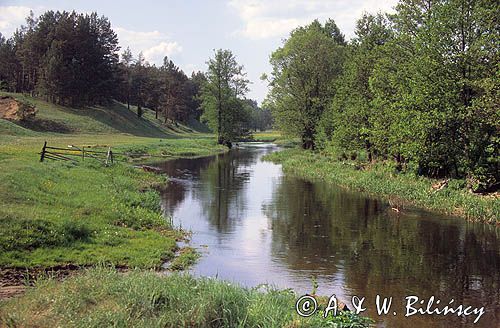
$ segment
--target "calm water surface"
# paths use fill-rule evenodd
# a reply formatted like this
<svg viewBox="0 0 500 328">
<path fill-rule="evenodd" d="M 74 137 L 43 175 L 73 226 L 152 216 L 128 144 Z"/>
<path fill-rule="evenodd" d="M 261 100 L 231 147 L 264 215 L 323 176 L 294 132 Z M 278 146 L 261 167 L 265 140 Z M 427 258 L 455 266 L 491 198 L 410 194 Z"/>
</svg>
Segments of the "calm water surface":
<svg viewBox="0 0 500 328">
<path fill-rule="evenodd" d="M 381 327 L 500 327 L 500 229 L 482 224 L 472 224 L 459 219 L 413 210 L 398 215 L 390 210 L 385 202 L 320 182 L 308 182 L 299 178 L 283 174 L 281 166 L 260 160 L 264 154 L 277 150 L 274 146 L 266 144 L 248 144 L 226 154 L 203 158 L 174 160 L 159 165 L 172 178 L 162 196 L 165 213 L 172 216 L 176 225 L 193 232 L 192 243 L 204 255 L 191 271 L 196 275 L 215 276 L 247 286 L 268 283 L 281 288 L 293 288 L 299 293 L 311 292 L 313 275 L 319 284 L 318 294 L 335 295 L 349 304 L 352 296 L 365 297 L 366 314 L 375 319 Z M 461 318 L 454 316 L 418 316 L 404 317 L 405 296 L 414 295 L 426 300 L 432 295 L 441 300 L 441 308 L 454 298 L 454 303 L 486 308 L 486 312 L 477 324 L 472 324 L 475 317 Z M 394 297 L 390 315 L 378 317 L 375 313 L 375 296 Z"/>
</svg>

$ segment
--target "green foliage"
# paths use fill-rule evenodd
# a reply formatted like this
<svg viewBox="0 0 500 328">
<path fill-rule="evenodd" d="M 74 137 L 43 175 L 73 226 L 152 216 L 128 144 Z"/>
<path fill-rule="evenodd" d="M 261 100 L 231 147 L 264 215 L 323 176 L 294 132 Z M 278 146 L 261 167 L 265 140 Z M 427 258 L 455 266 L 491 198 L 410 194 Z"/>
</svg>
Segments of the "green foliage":
<svg viewBox="0 0 500 328">
<path fill-rule="evenodd" d="M 15 36 L 10 41 L 15 52 L 15 58 L 1 58 L 10 62 L 10 69 L 14 74 L 21 70 L 25 73 L 11 82 L 12 90 L 37 93 L 56 103 L 76 105 L 99 103 L 110 99 L 114 88 L 114 68 L 118 60 L 118 39 L 107 18 L 99 17 L 96 13 L 86 14 L 78 14 L 74 12 L 48 11 L 36 19 L 32 14 L 27 20 L 27 26 L 17 31 Z"/>
<path fill-rule="evenodd" d="M 387 19 L 381 14 L 375 15 L 364 14 L 362 18 L 357 22 L 356 37 L 348 49 L 342 76 L 338 80 L 337 92 L 328 111 L 320 124 L 320 135 L 323 142 L 322 148 L 326 147 L 328 141 L 333 140 L 335 145 L 347 151 L 363 150 L 367 152 L 369 161 L 373 156 L 373 132 L 374 128 L 373 124 L 374 110 L 372 103 L 373 95 L 369 87 L 370 78 L 373 73 L 375 63 L 382 55 L 380 48 L 392 38 L 392 33 L 389 28 Z"/>
<path fill-rule="evenodd" d="M 429 177 L 467 178 L 470 189 L 481 192 L 497 190 L 500 184 L 499 153 L 500 112 L 498 106 L 500 77 L 498 68 L 499 56 L 497 44 L 500 36 L 495 19 L 500 13 L 500 5 L 490 1 L 448 0 L 429 2 L 401 0 L 396 7 L 396 13 L 388 16 L 364 14 L 357 22 L 355 38 L 345 45 L 330 39 L 323 33 L 324 29 L 317 21 L 294 31 L 284 45 L 272 54 L 271 61 L 273 68 L 270 93 L 267 100 L 278 125 L 284 132 L 302 138 L 303 148 L 339 148 L 349 158 L 360 152 L 366 153 L 366 161 L 394 160 L 397 170 L 410 170 Z"/>
<path fill-rule="evenodd" d="M 270 110 L 266 108 L 259 107 L 256 101 L 248 99 L 244 100 L 244 109 L 247 113 L 247 121 L 245 125 L 247 127 L 255 132 L 258 130 L 263 131 L 271 129 L 273 125 L 273 119 Z"/>
<path fill-rule="evenodd" d="M 245 126 L 248 121 L 248 113 L 245 109 L 244 103 L 242 98 L 248 90 L 247 86 L 249 82 L 246 78 L 246 74 L 243 70 L 243 66 L 238 65 L 234 56 L 231 51 L 219 49 L 215 53 L 215 57 L 208 60 L 208 70 L 206 74 L 206 80 L 201 95 L 203 111 L 202 119 L 207 122 L 209 126 L 217 135 L 219 144 L 230 144 L 236 138 L 245 134 Z"/>
<path fill-rule="evenodd" d="M 309 318 L 301 318 L 295 312 L 294 305 L 297 297 L 292 291 L 269 288 L 265 291 L 242 288 L 226 282 L 207 278 L 196 279 L 188 275 L 173 274 L 166 276 L 159 276 L 153 272 L 135 271 L 124 274 L 108 269 L 98 268 L 85 271 L 83 274 L 67 279 L 60 284 L 53 280 L 38 281 L 36 287 L 17 299 L 2 303 L 0 307 L 0 324 L 15 326 L 35 322 L 40 326 L 91 327 L 116 326 L 151 327 L 277 327 L 348 327 L 359 328 L 368 327 L 372 320 L 347 312 L 340 312 L 336 318 L 331 316 L 325 319 L 319 313 Z"/>
<path fill-rule="evenodd" d="M 395 39 L 384 47 L 384 57 L 377 62 L 370 86 L 375 95 L 374 104 L 377 116 L 374 120 L 378 130 L 375 134 L 374 143 L 386 154 L 403 162 L 413 161 L 418 163 L 420 173 L 430 176 L 465 176 L 474 175 L 481 165 L 492 177 L 484 180 L 490 187 L 498 182 L 498 165 L 488 161 L 487 149 L 489 144 L 492 153 L 498 153 L 498 145 L 493 144 L 499 130 L 498 108 L 494 111 L 486 99 L 492 96 L 493 85 L 498 83 L 497 69 L 494 58 L 498 56 L 485 41 L 498 36 L 498 30 L 493 30 L 489 18 L 498 7 L 482 1 L 474 2 L 458 0 L 438 2 L 428 6 L 419 6 L 409 1 L 401 1 L 397 8 L 397 14 L 393 17 L 396 33 Z"/>
<path fill-rule="evenodd" d="M 306 26 L 295 29 L 282 47 L 273 52 L 270 62 L 273 68 L 270 84 L 271 89 L 266 100 L 266 106 L 272 110 L 278 128 L 287 134 L 301 138 L 303 148 L 316 148 L 316 134 L 319 122 L 330 102 L 335 90 L 334 82 L 341 72 L 344 58 L 344 40 L 334 22 L 330 20 L 324 26 L 317 21 Z"/>
</svg>

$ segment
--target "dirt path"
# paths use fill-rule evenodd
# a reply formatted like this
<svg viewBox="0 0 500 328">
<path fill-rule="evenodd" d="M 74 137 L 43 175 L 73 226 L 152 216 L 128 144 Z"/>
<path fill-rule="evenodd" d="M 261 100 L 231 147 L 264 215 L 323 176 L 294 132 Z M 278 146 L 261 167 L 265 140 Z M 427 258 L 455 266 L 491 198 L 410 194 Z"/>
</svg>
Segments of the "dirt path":
<svg viewBox="0 0 500 328">
<path fill-rule="evenodd" d="M 35 281 L 41 278 L 49 277 L 61 280 L 71 275 L 78 273 L 83 267 L 72 265 L 67 265 L 63 266 L 60 266 L 48 268 L 36 268 L 32 269 L 12 268 L 0 268 L 0 300 L 6 299 L 23 294 L 27 288 L 34 285 Z"/>
</svg>

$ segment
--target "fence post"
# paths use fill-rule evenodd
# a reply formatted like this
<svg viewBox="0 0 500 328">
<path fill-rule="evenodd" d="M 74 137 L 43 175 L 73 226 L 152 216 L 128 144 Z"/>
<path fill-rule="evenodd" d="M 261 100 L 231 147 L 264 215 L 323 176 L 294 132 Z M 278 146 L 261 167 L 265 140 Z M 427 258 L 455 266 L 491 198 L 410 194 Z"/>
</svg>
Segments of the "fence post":
<svg viewBox="0 0 500 328">
<path fill-rule="evenodd" d="M 41 152 L 40 162 L 43 162 L 45 157 L 47 142 L 48 141 L 45 141 Z"/>
<path fill-rule="evenodd" d="M 85 158 L 85 148 L 83 145 L 82 150 L 82 159 L 84 162 Z"/>
<path fill-rule="evenodd" d="M 108 150 L 106 159 L 105 164 L 108 165 L 108 163 L 111 159 L 111 147 L 109 147 Z"/>
</svg>

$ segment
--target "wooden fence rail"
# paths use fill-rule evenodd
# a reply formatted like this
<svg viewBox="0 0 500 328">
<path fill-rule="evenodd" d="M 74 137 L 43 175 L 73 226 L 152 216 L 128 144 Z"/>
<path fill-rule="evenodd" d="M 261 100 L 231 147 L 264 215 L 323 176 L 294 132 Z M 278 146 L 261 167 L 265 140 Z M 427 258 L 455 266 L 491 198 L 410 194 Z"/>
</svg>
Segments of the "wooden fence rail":
<svg viewBox="0 0 500 328">
<path fill-rule="evenodd" d="M 40 154 L 40 162 L 44 162 L 46 159 L 57 160 L 70 161 L 75 163 L 79 160 L 85 161 L 86 158 L 96 160 L 108 166 L 114 164 L 115 161 L 124 161 L 131 157 L 141 157 L 164 158 L 172 157 L 169 155 L 154 155 L 143 153 L 113 152 L 112 148 L 108 147 L 108 151 L 90 150 L 83 147 L 82 148 L 72 145 L 68 145 L 68 148 L 54 147 L 47 145 L 47 141 L 45 141 Z M 119 155 L 119 158 L 115 157 Z"/>
</svg>

